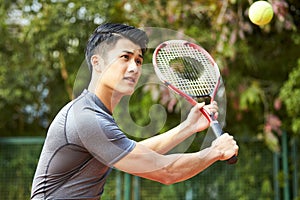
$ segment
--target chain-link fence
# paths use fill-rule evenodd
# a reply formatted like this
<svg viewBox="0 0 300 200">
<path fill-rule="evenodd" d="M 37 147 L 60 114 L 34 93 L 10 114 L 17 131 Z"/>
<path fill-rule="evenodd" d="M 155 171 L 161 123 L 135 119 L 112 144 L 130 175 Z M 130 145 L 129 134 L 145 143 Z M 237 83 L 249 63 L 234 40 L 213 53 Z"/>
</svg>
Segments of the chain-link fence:
<svg viewBox="0 0 300 200">
<path fill-rule="evenodd" d="M 171 185 L 165 185 L 141 178 L 135 177 L 116 170 L 113 170 L 107 182 L 102 199 L 130 200 L 128 199 L 141 200 L 196 200 L 200 199 L 211 200 L 237 200 L 280 199 L 300 199 L 298 192 L 300 189 L 298 184 L 299 180 L 299 159 L 297 155 L 300 152 L 296 142 L 291 142 L 288 146 L 288 155 L 287 160 L 288 172 L 284 168 L 285 163 L 284 154 L 275 154 L 268 150 L 263 143 L 257 141 L 249 142 L 243 142 L 239 141 L 240 149 L 239 160 L 236 165 L 228 165 L 223 162 L 218 162 L 213 165 L 203 172 L 187 181 Z M 43 143 L 43 138 L 1 138 L 0 143 L 0 198 L 8 200 L 19 200 L 29 199 L 32 179 Z"/>
</svg>

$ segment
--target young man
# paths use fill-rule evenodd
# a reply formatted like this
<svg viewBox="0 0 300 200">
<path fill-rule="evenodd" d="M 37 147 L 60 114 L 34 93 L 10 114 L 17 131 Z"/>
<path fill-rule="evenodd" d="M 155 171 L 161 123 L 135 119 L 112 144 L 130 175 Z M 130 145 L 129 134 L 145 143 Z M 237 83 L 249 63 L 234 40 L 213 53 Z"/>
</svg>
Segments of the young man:
<svg viewBox="0 0 300 200">
<path fill-rule="evenodd" d="M 198 152 L 164 155 L 174 147 L 196 132 L 203 130 L 209 126 L 208 122 L 199 110 L 204 104 L 200 103 L 192 108 L 186 120 L 176 127 L 163 134 L 155 136 L 140 142 L 136 142 L 126 137 L 114 121 L 112 114 L 114 109 L 123 96 L 132 94 L 141 74 L 143 58 L 148 40 L 146 34 L 142 31 L 133 27 L 120 24 L 112 24 L 108 23 L 99 26 L 87 42 L 86 57 L 91 73 L 91 79 L 88 89 L 83 91 L 81 95 L 66 105 L 57 115 L 49 128 L 33 182 L 31 199 L 100 199 L 107 176 L 113 167 L 125 172 L 166 184 L 170 184 L 186 180 L 202 171 L 218 160 L 227 160 L 238 153 L 238 147 L 232 136 L 225 134 L 215 140 L 210 147 Z M 204 108 L 216 114 L 218 107 L 214 102 Z"/>
</svg>

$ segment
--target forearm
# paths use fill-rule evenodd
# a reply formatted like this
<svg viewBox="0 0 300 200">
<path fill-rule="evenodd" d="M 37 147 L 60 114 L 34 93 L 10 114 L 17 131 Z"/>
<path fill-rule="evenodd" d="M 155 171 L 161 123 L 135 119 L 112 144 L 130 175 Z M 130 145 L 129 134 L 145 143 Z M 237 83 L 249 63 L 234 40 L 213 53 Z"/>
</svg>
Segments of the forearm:
<svg viewBox="0 0 300 200">
<path fill-rule="evenodd" d="M 207 148 L 199 152 L 186 154 L 177 154 L 167 155 L 164 160 L 163 165 L 155 172 L 136 174 L 134 174 L 143 177 L 166 184 L 171 184 L 183 181 L 188 179 L 198 174 L 207 168 L 215 162 L 220 159 L 220 152 L 216 151 L 216 150 L 211 148 Z"/>
<path fill-rule="evenodd" d="M 158 153 L 163 154 L 167 153 L 169 151 L 183 141 L 189 137 L 194 133 L 188 126 L 186 122 L 184 122 L 172 129 L 162 134 L 149 138 L 139 142 L 141 144 L 149 148 Z"/>
<path fill-rule="evenodd" d="M 129 173 L 145 178 L 160 182 L 166 184 L 170 184 L 182 181 L 194 176 L 204 170 L 218 160 L 226 160 L 230 158 L 234 155 L 238 155 L 238 146 L 232 136 L 225 133 L 212 142 L 212 144 L 210 147 L 195 153 L 189 153 L 177 154 L 163 155 L 158 153 L 139 143 L 137 143 L 134 149 L 126 156 L 113 165 L 120 170 Z"/>
<path fill-rule="evenodd" d="M 204 103 L 200 104 L 198 104 L 192 108 L 186 120 L 176 127 L 172 129 L 167 132 L 151 138 L 141 141 L 141 145 L 142 144 L 155 151 L 158 153 L 163 154 L 167 153 L 169 151 L 183 141 L 195 133 L 203 130 L 209 127 L 209 123 L 205 117 L 204 117 L 200 111 L 200 110 L 204 105 Z M 217 112 L 216 105 L 212 104 L 208 106 L 207 105 L 207 109 L 214 113 Z"/>
<path fill-rule="evenodd" d="M 221 161 L 227 160 L 234 155 L 238 156 L 238 150 L 239 148 L 232 136 L 226 133 L 212 142 L 211 146 L 205 149 L 195 153 L 185 154 L 180 154 L 177 160 L 173 162 L 165 168 L 168 173 L 166 174 L 170 174 L 169 178 L 172 178 L 166 183 L 174 183 L 178 182 L 183 181 L 192 177 L 201 172 L 218 160 L 223 160 Z M 167 176 L 169 175 L 164 175 Z"/>
</svg>

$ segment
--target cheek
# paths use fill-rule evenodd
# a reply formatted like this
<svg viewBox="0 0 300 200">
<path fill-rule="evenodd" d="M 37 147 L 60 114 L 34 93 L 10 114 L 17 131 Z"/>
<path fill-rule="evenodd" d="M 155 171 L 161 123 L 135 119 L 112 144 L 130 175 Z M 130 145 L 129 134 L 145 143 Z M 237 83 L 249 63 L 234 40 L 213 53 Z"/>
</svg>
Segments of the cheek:
<svg viewBox="0 0 300 200">
<path fill-rule="evenodd" d="M 119 70 L 120 71 L 116 70 L 110 70 L 108 74 L 110 75 L 106 76 L 107 81 L 113 83 L 113 84 L 117 84 L 122 78 L 123 76 L 121 71 Z"/>
<path fill-rule="evenodd" d="M 108 66 L 106 70 L 108 72 L 106 73 L 110 75 L 109 76 L 116 78 L 116 77 L 120 76 L 126 72 L 126 69 L 124 67 L 120 67 L 122 66 L 118 63 L 115 63 L 115 64 Z"/>
<path fill-rule="evenodd" d="M 112 86 L 115 86 L 119 84 L 119 82 L 123 79 L 125 72 L 126 74 L 126 69 L 116 65 L 111 65 L 113 66 L 108 67 L 105 72 L 105 75 L 103 76 L 105 79 L 106 84 L 108 84 Z"/>
</svg>

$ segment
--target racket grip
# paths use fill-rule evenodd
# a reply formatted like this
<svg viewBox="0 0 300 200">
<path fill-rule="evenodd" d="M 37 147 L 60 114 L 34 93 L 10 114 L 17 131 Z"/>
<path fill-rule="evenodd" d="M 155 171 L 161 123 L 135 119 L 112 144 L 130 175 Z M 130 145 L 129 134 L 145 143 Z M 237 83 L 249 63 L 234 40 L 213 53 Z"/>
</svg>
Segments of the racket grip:
<svg viewBox="0 0 300 200">
<path fill-rule="evenodd" d="M 235 156 L 233 156 L 225 162 L 227 162 L 227 164 L 233 164 L 237 163 L 238 159 L 237 156 L 233 155 Z"/>
<path fill-rule="evenodd" d="M 210 126 L 212 129 L 216 137 L 218 137 L 222 135 L 224 133 L 220 125 L 217 120 L 212 120 L 211 124 L 210 125 Z M 236 163 L 238 159 L 237 156 L 233 155 L 235 156 L 233 156 L 225 162 L 228 164 L 234 164 Z"/>
</svg>

